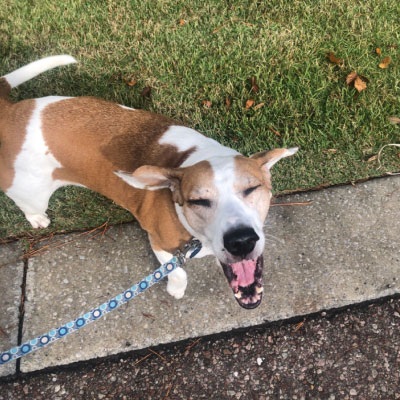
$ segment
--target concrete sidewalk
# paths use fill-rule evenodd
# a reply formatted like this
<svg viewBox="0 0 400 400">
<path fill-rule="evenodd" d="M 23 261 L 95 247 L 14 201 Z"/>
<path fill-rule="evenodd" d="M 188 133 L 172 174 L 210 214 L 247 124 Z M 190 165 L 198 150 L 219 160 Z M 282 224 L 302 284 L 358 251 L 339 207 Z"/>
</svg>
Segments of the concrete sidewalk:
<svg viewBox="0 0 400 400">
<path fill-rule="evenodd" d="M 400 292 L 400 253 L 398 242 L 400 235 L 400 177 L 387 177 L 352 186 L 344 186 L 278 198 L 278 203 L 313 201 L 308 205 L 272 207 L 265 228 L 267 238 L 264 273 L 264 300 L 257 310 L 243 310 L 235 301 L 221 269 L 211 257 L 189 262 L 186 267 L 189 283 L 185 298 L 176 301 L 166 293 L 166 282 L 162 282 L 138 298 L 70 336 L 23 358 L 21 362 L 21 371 L 26 372 L 180 340 L 229 330 L 347 305 Z M 22 341 L 30 339 L 71 320 L 124 290 L 156 268 L 157 264 L 148 244 L 146 235 L 135 223 L 109 229 L 105 234 L 91 235 L 76 234 L 57 236 L 50 245 L 46 253 L 29 259 L 26 281 L 25 312 Z M 0 246 L 0 300 L 3 304 L 0 316 L 0 326 L 6 335 L 0 333 L 0 350 L 6 350 L 17 342 L 18 330 L 18 311 L 24 265 L 14 262 L 19 251 L 14 244 Z M 0 366 L 0 376 L 13 373 L 16 365 Z"/>
</svg>

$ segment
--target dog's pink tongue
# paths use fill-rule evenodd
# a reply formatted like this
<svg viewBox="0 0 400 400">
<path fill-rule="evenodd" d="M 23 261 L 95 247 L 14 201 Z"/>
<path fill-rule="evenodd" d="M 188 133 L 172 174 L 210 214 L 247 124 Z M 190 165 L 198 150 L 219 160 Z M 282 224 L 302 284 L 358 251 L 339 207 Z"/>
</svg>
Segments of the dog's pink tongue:
<svg viewBox="0 0 400 400">
<path fill-rule="evenodd" d="M 232 269 L 234 274 L 237 276 L 237 280 L 238 286 L 246 287 L 254 282 L 255 278 L 256 260 L 244 260 L 237 263 L 231 264 Z"/>
</svg>

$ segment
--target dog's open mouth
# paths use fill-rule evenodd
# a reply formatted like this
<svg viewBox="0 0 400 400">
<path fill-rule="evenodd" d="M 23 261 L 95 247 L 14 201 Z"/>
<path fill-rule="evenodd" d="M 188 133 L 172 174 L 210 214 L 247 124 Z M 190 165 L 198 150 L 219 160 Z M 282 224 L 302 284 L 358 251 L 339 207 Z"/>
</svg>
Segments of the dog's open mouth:
<svg viewBox="0 0 400 400">
<path fill-rule="evenodd" d="M 224 273 L 228 280 L 229 284 L 233 291 L 236 299 L 242 308 L 251 309 L 256 308 L 261 302 L 263 289 L 262 282 L 263 260 L 263 256 L 261 256 L 253 260 L 243 260 L 239 262 L 231 264 L 227 264 L 221 263 Z"/>
</svg>

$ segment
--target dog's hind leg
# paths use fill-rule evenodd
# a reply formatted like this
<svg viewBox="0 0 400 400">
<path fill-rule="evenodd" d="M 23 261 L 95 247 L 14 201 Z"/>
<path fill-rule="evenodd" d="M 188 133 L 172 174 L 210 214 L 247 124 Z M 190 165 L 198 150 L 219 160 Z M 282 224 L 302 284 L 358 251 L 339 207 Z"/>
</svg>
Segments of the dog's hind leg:
<svg viewBox="0 0 400 400">
<path fill-rule="evenodd" d="M 51 186 L 47 185 L 47 187 L 43 184 L 38 186 L 32 185 L 29 181 L 27 184 L 22 186 L 13 184 L 6 193 L 24 213 L 26 218 L 35 229 L 40 228 L 45 228 L 51 223 L 46 213 L 48 206 L 48 202 L 54 190 Z"/>
<path fill-rule="evenodd" d="M 15 177 L 13 168 L 9 168 L 8 163 L 4 161 L 4 158 L 0 151 L 0 187 L 16 204 L 24 213 L 27 219 L 34 228 L 47 227 L 50 222 L 45 212 L 47 208 L 48 202 L 52 192 L 46 191 L 42 186 L 38 188 L 26 182 L 26 184 L 16 184 L 16 182 L 20 181 L 21 176 Z"/>
<path fill-rule="evenodd" d="M 48 226 L 50 221 L 46 213 L 49 200 L 54 191 L 65 183 L 60 181 L 55 181 L 52 176 L 52 170 L 44 170 L 40 168 L 35 168 L 35 164 L 26 159 L 26 164 L 21 162 L 19 168 L 12 168 L 0 169 L 0 188 L 4 190 L 7 196 L 10 197 L 23 212 L 33 228 L 44 228 Z M 0 168 L 2 163 L 2 157 L 0 152 Z"/>
</svg>

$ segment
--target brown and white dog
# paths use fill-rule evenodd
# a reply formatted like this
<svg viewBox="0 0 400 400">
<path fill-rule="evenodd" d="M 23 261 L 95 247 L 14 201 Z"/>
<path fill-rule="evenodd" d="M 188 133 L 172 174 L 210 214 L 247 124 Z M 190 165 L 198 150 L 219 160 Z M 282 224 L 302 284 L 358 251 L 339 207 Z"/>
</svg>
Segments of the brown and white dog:
<svg viewBox="0 0 400 400">
<path fill-rule="evenodd" d="M 11 103 L 8 96 L 11 89 L 51 68 L 76 62 L 71 56 L 61 55 L 38 60 L 0 78 L 0 187 L 19 207 L 34 228 L 47 227 L 50 222 L 46 214 L 49 198 L 55 190 L 65 185 L 85 186 L 104 195 L 130 211 L 148 233 L 151 246 L 160 263 L 168 261 L 174 252 L 192 237 L 199 239 L 204 246 L 198 257 L 213 253 L 219 261 L 239 304 L 245 308 L 255 308 L 260 304 L 263 290 L 262 279 L 264 239 L 263 226 L 269 207 L 271 195 L 270 169 L 280 159 L 294 154 L 298 148 L 272 150 L 258 153 L 248 158 L 167 117 L 141 110 L 137 110 L 92 97 L 63 97 L 53 96 Z M 167 291 L 176 298 L 182 298 L 187 285 L 186 271 L 180 268 L 169 275 Z"/>
</svg>

